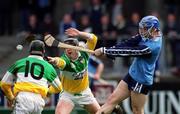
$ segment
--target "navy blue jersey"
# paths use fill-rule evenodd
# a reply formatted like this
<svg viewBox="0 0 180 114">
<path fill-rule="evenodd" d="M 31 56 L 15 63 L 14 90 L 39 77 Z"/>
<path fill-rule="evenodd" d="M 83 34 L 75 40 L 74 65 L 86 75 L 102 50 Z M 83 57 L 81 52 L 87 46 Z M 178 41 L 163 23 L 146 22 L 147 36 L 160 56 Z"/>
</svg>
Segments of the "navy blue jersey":
<svg viewBox="0 0 180 114">
<path fill-rule="evenodd" d="M 136 35 L 136 36 L 124 42 L 121 42 L 114 46 L 109 48 L 104 47 L 103 49 L 103 53 L 110 57 L 118 57 L 133 56 L 135 57 L 131 66 L 130 65 L 129 73 L 130 75 L 134 80 L 143 84 L 150 85 L 152 85 L 153 81 L 154 72 L 155 68 L 155 65 L 160 53 L 162 42 L 162 36 L 152 39 L 142 39 L 140 35 Z"/>
</svg>

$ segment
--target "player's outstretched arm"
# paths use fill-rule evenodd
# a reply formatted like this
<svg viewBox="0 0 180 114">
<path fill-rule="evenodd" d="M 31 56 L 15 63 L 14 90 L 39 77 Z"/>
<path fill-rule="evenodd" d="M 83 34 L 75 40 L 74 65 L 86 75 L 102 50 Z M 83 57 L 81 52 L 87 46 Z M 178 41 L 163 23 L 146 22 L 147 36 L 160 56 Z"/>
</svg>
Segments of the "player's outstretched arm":
<svg viewBox="0 0 180 114">
<path fill-rule="evenodd" d="M 87 41 L 86 46 L 86 48 L 93 50 L 94 50 L 95 47 L 97 42 L 97 36 L 91 33 L 87 33 L 87 32 L 80 31 L 74 28 L 70 28 L 66 30 L 65 34 L 69 36 L 70 37 L 78 38 L 76 37 L 84 39 Z"/>
<path fill-rule="evenodd" d="M 61 69 L 62 69 L 66 66 L 66 62 L 62 59 L 58 57 L 46 57 L 48 58 L 48 62 L 55 65 L 56 66 Z"/>
<path fill-rule="evenodd" d="M 108 48 L 109 47 L 103 47 L 95 50 L 95 54 L 96 56 L 100 56 L 104 54 L 105 55 L 109 56 L 110 57 L 120 57 L 135 56 L 142 56 L 146 57 L 145 56 L 147 57 L 151 55 L 151 51 L 149 47 L 144 45 L 138 45 L 140 46 L 132 47 L 116 47 L 116 46 Z"/>
<path fill-rule="evenodd" d="M 87 40 L 91 37 L 91 34 L 86 32 L 79 31 L 79 30 L 74 28 L 70 28 L 66 30 L 65 33 L 67 35 L 70 37 L 77 38 L 77 37 L 80 38 Z"/>
</svg>

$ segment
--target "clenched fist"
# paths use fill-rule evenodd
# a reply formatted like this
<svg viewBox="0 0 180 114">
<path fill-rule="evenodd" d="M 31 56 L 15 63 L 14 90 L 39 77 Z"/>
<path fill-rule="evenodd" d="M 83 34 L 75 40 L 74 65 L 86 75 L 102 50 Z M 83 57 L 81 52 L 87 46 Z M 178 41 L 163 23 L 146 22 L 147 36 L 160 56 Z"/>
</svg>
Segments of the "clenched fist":
<svg viewBox="0 0 180 114">
<path fill-rule="evenodd" d="M 97 56 L 99 56 L 103 55 L 103 51 L 102 50 L 104 49 L 101 48 L 99 48 L 95 50 L 94 54 Z"/>
</svg>

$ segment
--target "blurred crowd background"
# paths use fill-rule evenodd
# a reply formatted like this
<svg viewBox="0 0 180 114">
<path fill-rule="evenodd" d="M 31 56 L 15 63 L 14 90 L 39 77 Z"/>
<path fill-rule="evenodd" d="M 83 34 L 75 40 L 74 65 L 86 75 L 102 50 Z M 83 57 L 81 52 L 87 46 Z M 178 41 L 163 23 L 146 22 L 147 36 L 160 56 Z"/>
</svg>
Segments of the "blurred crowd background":
<svg viewBox="0 0 180 114">
<path fill-rule="evenodd" d="M 91 32 L 98 36 L 98 43 L 96 48 L 104 46 L 108 46 L 109 47 L 115 44 L 119 41 L 125 40 L 138 33 L 138 23 L 143 16 L 148 15 L 154 15 L 158 17 L 160 21 L 161 25 L 162 33 L 164 34 L 163 49 L 157 65 L 156 75 L 165 77 L 168 76 L 176 76 L 180 75 L 180 41 L 179 39 L 180 25 L 179 21 L 180 17 L 179 15 L 180 9 L 179 7 L 180 3 L 178 0 L 0 0 L 0 40 L 2 45 L 0 50 L 1 54 L 0 59 L 1 66 L 8 66 L 8 61 L 15 60 L 20 56 L 20 52 L 13 55 L 16 51 L 14 47 L 19 43 L 24 43 L 24 39 L 28 37 L 29 38 L 32 34 L 36 34 L 39 39 L 43 40 L 41 36 L 45 34 L 49 33 L 56 37 L 57 39 L 61 41 L 65 38 L 64 31 L 68 28 L 73 27 L 78 29 L 82 31 Z M 124 75 L 126 69 L 131 61 L 131 58 L 120 58 L 113 60 L 102 57 L 101 58 L 105 65 L 105 72 L 112 73 L 117 76 Z M 60 56 L 61 50 L 55 48 L 51 48 L 47 47 L 46 56 Z M 3 67 L 0 72 L 0 73 L 4 73 L 7 67 Z M 11 59 L 9 58 L 11 55 Z M 111 72 L 109 72 L 111 68 Z"/>
</svg>

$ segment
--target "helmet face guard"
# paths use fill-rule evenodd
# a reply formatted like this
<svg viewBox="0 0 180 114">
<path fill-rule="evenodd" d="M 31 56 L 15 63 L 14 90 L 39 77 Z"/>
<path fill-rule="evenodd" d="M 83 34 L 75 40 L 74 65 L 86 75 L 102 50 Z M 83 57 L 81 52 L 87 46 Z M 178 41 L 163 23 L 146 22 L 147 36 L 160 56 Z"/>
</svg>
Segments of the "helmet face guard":
<svg viewBox="0 0 180 114">
<path fill-rule="evenodd" d="M 159 31 L 160 30 L 160 26 L 159 21 L 155 16 L 147 16 L 143 18 L 142 18 L 140 22 L 139 23 L 139 34 L 140 34 L 142 38 L 150 38 L 148 37 L 152 36 L 152 32 L 155 30 Z"/>
</svg>

